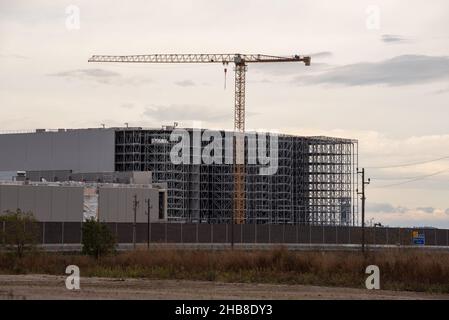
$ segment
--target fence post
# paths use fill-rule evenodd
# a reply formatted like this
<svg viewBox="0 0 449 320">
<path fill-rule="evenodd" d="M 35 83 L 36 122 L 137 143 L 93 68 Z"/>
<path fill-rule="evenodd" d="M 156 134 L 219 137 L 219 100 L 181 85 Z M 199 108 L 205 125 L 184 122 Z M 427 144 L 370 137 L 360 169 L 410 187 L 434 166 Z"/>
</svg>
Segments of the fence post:
<svg viewBox="0 0 449 320">
<path fill-rule="evenodd" d="M 183 243 L 183 224 L 181 221 L 181 231 L 180 229 L 181 237 L 181 241 L 179 242 Z"/>
<path fill-rule="evenodd" d="M 213 223 L 211 223 L 210 226 L 210 232 L 211 236 L 210 240 L 211 244 L 214 243 L 213 238 Z"/>
<path fill-rule="evenodd" d="M 386 230 L 386 244 L 389 245 L 390 244 L 389 241 L 388 232 L 389 228 L 385 228 Z"/>
</svg>

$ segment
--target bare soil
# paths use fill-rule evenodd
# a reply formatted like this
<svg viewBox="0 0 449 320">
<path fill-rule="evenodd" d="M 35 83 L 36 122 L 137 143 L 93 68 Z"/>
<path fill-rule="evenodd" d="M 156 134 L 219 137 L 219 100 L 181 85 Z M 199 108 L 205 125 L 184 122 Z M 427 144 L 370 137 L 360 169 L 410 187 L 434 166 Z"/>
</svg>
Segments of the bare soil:
<svg viewBox="0 0 449 320">
<path fill-rule="evenodd" d="M 81 290 L 72 291 L 65 289 L 65 276 L 41 275 L 0 275 L 0 299 L 126 299 L 174 299 L 178 300 L 195 299 L 253 299 L 257 300 L 266 299 L 449 299 L 449 295 L 396 291 L 374 290 L 332 287 L 325 287 L 298 285 L 283 285 L 211 282 L 201 281 L 175 280 L 125 279 L 120 279 L 88 277 L 81 277 Z"/>
</svg>

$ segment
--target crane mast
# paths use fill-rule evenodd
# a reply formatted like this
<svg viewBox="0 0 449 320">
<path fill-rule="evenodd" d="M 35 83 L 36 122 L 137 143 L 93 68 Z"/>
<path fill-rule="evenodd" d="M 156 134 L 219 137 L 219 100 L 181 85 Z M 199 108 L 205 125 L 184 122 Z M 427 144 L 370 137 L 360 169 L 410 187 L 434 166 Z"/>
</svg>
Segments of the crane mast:
<svg viewBox="0 0 449 320">
<path fill-rule="evenodd" d="M 234 118 L 234 129 L 235 133 L 234 146 L 234 194 L 232 223 L 241 224 L 245 222 L 245 173 L 244 150 L 245 114 L 245 95 L 247 63 L 254 63 L 295 62 L 303 62 L 308 67 L 312 59 L 308 56 L 302 56 L 296 55 L 287 57 L 256 54 L 150 54 L 148 55 L 93 55 L 87 62 L 149 63 L 221 63 L 224 65 L 231 63 L 235 63 L 235 95 Z"/>
</svg>

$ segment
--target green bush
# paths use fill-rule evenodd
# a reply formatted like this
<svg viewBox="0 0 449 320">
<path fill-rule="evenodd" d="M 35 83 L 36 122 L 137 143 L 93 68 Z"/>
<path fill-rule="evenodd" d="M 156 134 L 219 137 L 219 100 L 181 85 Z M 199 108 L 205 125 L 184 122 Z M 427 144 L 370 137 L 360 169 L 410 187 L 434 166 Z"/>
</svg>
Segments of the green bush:
<svg viewBox="0 0 449 320">
<path fill-rule="evenodd" d="M 0 216 L 0 222 L 5 224 L 5 230 L 1 229 L 0 232 L 0 238 L 2 243 L 10 250 L 16 253 L 19 258 L 22 258 L 26 250 L 30 250 L 34 248 L 39 236 L 39 229 L 36 220 L 31 212 L 24 212 L 17 208 L 16 212 L 7 210 L 5 215 Z"/>
<path fill-rule="evenodd" d="M 88 255 L 93 256 L 98 259 L 102 256 L 104 256 L 114 252 L 116 245 L 116 239 L 112 233 L 105 224 L 97 221 L 93 217 L 83 223 L 82 232 L 82 252 Z"/>
</svg>

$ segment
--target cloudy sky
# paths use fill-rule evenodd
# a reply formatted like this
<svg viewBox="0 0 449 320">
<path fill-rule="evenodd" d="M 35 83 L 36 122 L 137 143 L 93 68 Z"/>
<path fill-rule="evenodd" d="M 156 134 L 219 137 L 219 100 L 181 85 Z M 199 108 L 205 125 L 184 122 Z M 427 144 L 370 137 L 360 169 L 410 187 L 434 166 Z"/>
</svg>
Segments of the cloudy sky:
<svg viewBox="0 0 449 320">
<path fill-rule="evenodd" d="M 250 65 L 247 76 L 247 128 L 266 129 L 302 135 L 328 135 L 359 139 L 360 163 L 373 180 L 367 191 L 368 218 L 388 225 L 449 227 L 449 2 L 445 0 L 418 1 L 372 0 L 323 1 L 277 0 L 167 0 L 117 1 L 0 0 L 0 130 L 13 130 L 43 128 L 117 126 L 127 122 L 131 125 L 155 127 L 177 121 L 186 127 L 199 120 L 204 127 L 231 129 L 233 125 L 233 74 L 230 66 L 225 91 L 223 65 L 160 65 L 93 64 L 86 61 L 92 54 L 207 53 L 255 53 L 281 55 L 312 54 L 312 67 L 294 63 Z"/>
</svg>

